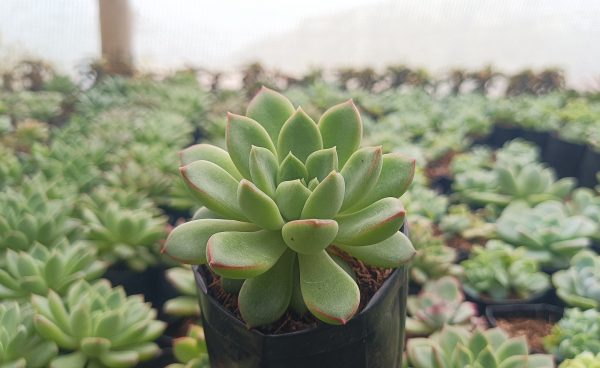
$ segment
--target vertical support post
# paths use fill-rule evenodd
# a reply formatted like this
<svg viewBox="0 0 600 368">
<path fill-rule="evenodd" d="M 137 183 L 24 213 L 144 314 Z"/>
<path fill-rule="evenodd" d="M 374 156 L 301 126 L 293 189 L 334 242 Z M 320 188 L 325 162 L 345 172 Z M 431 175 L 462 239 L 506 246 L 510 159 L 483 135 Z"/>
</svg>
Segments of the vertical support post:
<svg viewBox="0 0 600 368">
<path fill-rule="evenodd" d="M 129 0 L 99 0 L 99 8 L 101 43 L 101 51 L 105 71 L 110 74 L 132 75 L 133 70 L 132 37 L 132 14 Z"/>
</svg>

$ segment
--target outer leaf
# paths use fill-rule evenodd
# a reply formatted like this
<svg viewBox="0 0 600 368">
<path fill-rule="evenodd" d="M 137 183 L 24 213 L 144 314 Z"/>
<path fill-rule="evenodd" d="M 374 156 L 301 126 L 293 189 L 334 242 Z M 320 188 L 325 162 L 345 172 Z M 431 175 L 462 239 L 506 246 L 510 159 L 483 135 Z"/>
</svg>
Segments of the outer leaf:
<svg viewBox="0 0 600 368">
<path fill-rule="evenodd" d="M 358 201 L 368 194 L 373 189 L 377 182 L 382 169 L 382 151 L 381 147 L 366 147 L 355 152 L 341 170 L 341 174 L 344 178 L 345 186 L 345 191 L 344 202 L 342 206 L 342 211 L 356 205 Z"/>
<path fill-rule="evenodd" d="M 301 220 L 291 221 L 285 224 L 282 229 L 282 236 L 288 247 L 299 253 L 306 254 L 313 254 L 318 253 L 328 247 L 335 238 L 338 230 L 338 225 L 336 221 L 330 220 L 309 219 L 307 220 Z"/>
<path fill-rule="evenodd" d="M 212 162 L 199 160 L 179 169 L 188 184 L 194 191 L 205 207 L 226 217 L 239 220 L 245 219 L 236 201 L 232 200 L 237 194 L 238 181 L 222 168 Z"/>
<path fill-rule="evenodd" d="M 338 216 L 336 219 L 339 225 L 338 235 L 334 243 L 339 244 L 352 246 L 376 244 L 383 241 L 398 232 L 404 221 L 405 211 L 403 206 L 399 199 L 393 198 L 384 198 L 357 212 L 347 215 Z"/>
<path fill-rule="evenodd" d="M 278 230 L 284 225 L 284 221 L 275 202 L 266 194 L 259 189 L 252 183 L 244 178 L 239 184 L 237 195 L 239 206 L 242 210 L 244 214 L 249 220 L 263 228 L 269 230 Z"/>
<path fill-rule="evenodd" d="M 57 357 L 52 360 L 48 368 L 84 368 L 87 361 L 87 357 L 80 352 L 72 353 L 71 354 L 63 355 Z"/>
<path fill-rule="evenodd" d="M 256 232 L 249 233 L 235 232 L 223 232 L 215 234 L 208 240 L 207 255 L 208 261 L 212 270 L 223 277 L 235 279 L 248 279 L 259 275 L 270 269 L 277 261 L 287 248 L 282 238 L 280 232 L 274 232 L 263 230 Z"/>
<path fill-rule="evenodd" d="M 233 163 L 228 153 L 224 150 L 216 146 L 208 144 L 197 144 L 180 151 L 180 161 L 182 166 L 185 166 L 193 162 L 200 160 L 209 161 L 221 167 L 239 181 L 242 177 L 241 175 Z"/>
<path fill-rule="evenodd" d="M 372 266 L 386 268 L 395 268 L 407 263 L 416 255 L 416 251 L 408 238 L 400 232 L 397 233 L 379 243 L 366 246 L 346 246 L 338 245 L 338 247 L 354 257 Z"/>
<path fill-rule="evenodd" d="M 49 340 L 53 341 L 60 347 L 68 349 L 74 349 L 77 347 L 77 343 L 72 337 L 67 335 L 57 326 L 47 318 L 39 314 L 37 314 L 34 319 L 34 323 L 37 330 L 43 337 Z"/>
<path fill-rule="evenodd" d="M 308 172 L 308 178 L 317 178 L 320 182 L 332 171 L 338 171 L 338 161 L 337 152 L 335 146 L 330 148 L 322 149 L 314 152 L 308 156 L 307 160 L 305 165 Z"/>
<path fill-rule="evenodd" d="M 527 355 L 528 351 L 527 342 L 524 336 L 518 337 L 509 339 L 502 344 L 496 352 L 496 356 L 497 356 L 500 362 L 512 356 L 517 355 Z"/>
<path fill-rule="evenodd" d="M 285 97 L 277 92 L 263 86 L 261 89 L 248 105 L 246 115 L 256 121 L 264 127 L 273 142 L 277 142 L 280 130 L 283 125 L 294 112 L 294 108 L 291 102 Z"/>
<path fill-rule="evenodd" d="M 345 190 L 344 179 L 338 172 L 331 172 L 322 182 L 318 184 L 314 190 L 307 199 L 301 214 L 301 218 L 305 219 L 309 218 L 326 219 L 330 219 L 337 215 L 343 203 Z"/>
<path fill-rule="evenodd" d="M 249 157 L 252 146 L 263 147 L 276 154 L 275 147 L 266 130 L 258 123 L 254 120 L 247 117 L 228 113 L 228 121 L 226 133 L 226 142 L 228 151 L 232 161 L 240 173 L 246 178 L 250 178 Z"/>
<path fill-rule="evenodd" d="M 345 324 L 356 312 L 358 308 L 360 299 L 360 293 L 357 285 L 354 281 L 340 266 L 336 264 L 326 252 L 322 252 L 311 255 L 298 254 L 300 269 L 300 277 L 301 289 L 304 301 L 311 313 L 324 322 L 332 324 Z"/>
<path fill-rule="evenodd" d="M 139 359 L 138 353 L 132 350 L 124 350 L 122 351 L 110 351 L 100 356 L 102 363 L 109 367 L 130 367 L 134 366 L 138 363 Z"/>
<path fill-rule="evenodd" d="M 323 141 L 323 147 L 326 148 L 336 147 L 339 165 L 343 167 L 346 162 L 353 152 L 357 150 L 360 145 L 362 134 L 362 124 L 359 112 L 351 99 L 345 102 L 334 106 L 327 110 L 321 117 L 318 124 Z"/>
<path fill-rule="evenodd" d="M 257 147 L 253 146 L 250 153 L 250 163 L 249 167 L 252 181 L 257 187 L 269 196 L 273 197 L 275 193 L 277 177 L 278 165 L 277 159 L 272 152 L 262 147 Z"/>
<path fill-rule="evenodd" d="M 300 180 L 294 180 L 290 181 L 283 181 L 277 188 L 275 194 L 275 200 L 280 211 L 284 218 L 289 221 L 298 219 L 299 218 L 307 200 L 311 192 L 302 184 Z"/>
<path fill-rule="evenodd" d="M 302 179 L 306 180 L 308 174 L 306 169 L 303 163 L 290 152 L 281 163 L 277 176 L 277 183 L 281 183 L 285 181 L 289 181 L 298 179 Z"/>
<path fill-rule="evenodd" d="M 182 263 L 195 264 L 203 264 L 207 263 L 206 254 L 206 245 L 209 238 L 216 233 L 227 231 L 256 231 L 260 228 L 254 224 L 232 220 L 212 219 L 203 219 L 199 220 L 194 220 L 177 226 L 169 235 L 162 250 L 166 254 Z"/>
<path fill-rule="evenodd" d="M 283 254 L 275 265 L 268 271 L 258 276 L 245 281 L 240 291 L 238 299 L 240 312 L 249 327 L 253 327 L 267 324 L 275 321 L 281 317 L 289 306 L 292 293 L 294 269 L 295 255 L 292 251 L 288 250 Z"/>
</svg>

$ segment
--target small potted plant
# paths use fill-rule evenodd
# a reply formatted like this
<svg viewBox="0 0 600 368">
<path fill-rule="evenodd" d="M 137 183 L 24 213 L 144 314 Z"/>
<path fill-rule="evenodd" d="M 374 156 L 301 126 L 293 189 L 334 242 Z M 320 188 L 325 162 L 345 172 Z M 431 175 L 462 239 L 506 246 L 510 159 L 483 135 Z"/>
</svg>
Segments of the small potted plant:
<svg viewBox="0 0 600 368">
<path fill-rule="evenodd" d="M 328 109 L 316 123 L 301 108 L 295 109 L 289 100 L 277 92 L 263 88 L 251 102 L 244 116 L 229 113 L 226 134 L 227 151 L 207 144 L 193 146 L 182 153 L 182 175 L 204 206 L 193 220 L 175 228 L 166 241 L 164 252 L 178 261 L 202 266 L 193 268 L 198 284 L 203 325 L 212 366 L 219 367 L 308 367 L 354 366 L 369 367 L 400 367 L 404 330 L 405 296 L 408 282 L 405 266 L 415 254 L 409 239 L 399 231 L 404 222 L 405 210 L 398 198 L 408 189 L 414 173 L 415 161 L 395 153 L 383 154 L 381 147 L 360 148 L 363 126 L 357 109 L 351 100 Z M 375 277 L 383 283 L 369 289 L 361 280 Z"/>
<path fill-rule="evenodd" d="M 569 269 L 556 272 L 552 278 L 553 283 L 557 290 L 557 294 L 567 305 L 584 309 L 600 309 L 600 256 L 590 251 L 584 250 L 575 255 L 571 260 L 571 266 Z"/>
<path fill-rule="evenodd" d="M 590 309 L 583 311 L 578 308 L 574 308 L 565 310 L 565 315 L 553 328 L 551 333 L 544 338 L 544 345 L 547 351 L 552 353 L 560 360 L 573 358 L 582 353 L 587 351 L 596 354 L 600 353 L 600 311 Z"/>
</svg>

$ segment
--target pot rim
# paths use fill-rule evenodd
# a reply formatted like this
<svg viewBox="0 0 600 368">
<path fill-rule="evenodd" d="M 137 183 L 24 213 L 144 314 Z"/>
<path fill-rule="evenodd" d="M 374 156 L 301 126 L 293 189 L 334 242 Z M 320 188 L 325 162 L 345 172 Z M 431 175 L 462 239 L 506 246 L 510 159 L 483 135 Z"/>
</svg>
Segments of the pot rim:
<svg viewBox="0 0 600 368">
<path fill-rule="evenodd" d="M 525 311 L 535 311 L 546 312 L 551 315 L 553 314 L 561 318 L 564 312 L 564 308 L 552 304 L 544 303 L 533 303 L 531 304 L 514 304 L 492 305 L 486 306 L 484 315 L 487 321 L 491 326 L 496 327 L 497 325 L 497 321 L 495 313 L 512 312 L 517 313 Z M 540 319 L 538 318 L 532 318 L 535 319 Z"/>
<path fill-rule="evenodd" d="M 491 306 L 513 305 L 536 304 L 538 303 L 531 303 L 534 301 L 542 298 L 546 296 L 551 289 L 550 284 L 541 290 L 531 294 L 528 298 L 518 299 L 513 298 L 509 299 L 496 300 L 477 292 L 463 283 L 462 288 L 465 294 L 475 302 L 485 304 Z"/>
</svg>

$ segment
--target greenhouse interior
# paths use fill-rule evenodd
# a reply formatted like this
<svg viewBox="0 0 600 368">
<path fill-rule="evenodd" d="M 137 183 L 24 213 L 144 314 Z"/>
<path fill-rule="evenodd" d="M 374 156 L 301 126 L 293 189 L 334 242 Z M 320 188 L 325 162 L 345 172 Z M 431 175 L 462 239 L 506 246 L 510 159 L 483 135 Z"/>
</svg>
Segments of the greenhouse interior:
<svg viewBox="0 0 600 368">
<path fill-rule="evenodd" d="M 600 368 L 600 42 L 600 3 L 594 0 L 503 1 L 449 0 L 346 0 L 283 2 L 274 0 L 202 2 L 191 0 L 1 0 L 0 13 L 0 368 Z"/>
</svg>

